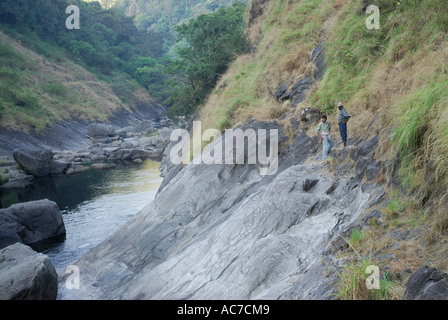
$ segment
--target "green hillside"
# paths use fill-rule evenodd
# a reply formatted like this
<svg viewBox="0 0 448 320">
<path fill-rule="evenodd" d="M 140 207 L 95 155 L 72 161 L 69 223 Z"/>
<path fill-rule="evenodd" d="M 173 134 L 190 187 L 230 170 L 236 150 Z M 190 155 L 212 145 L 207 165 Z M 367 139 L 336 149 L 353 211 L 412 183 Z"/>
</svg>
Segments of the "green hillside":
<svg viewBox="0 0 448 320">
<path fill-rule="evenodd" d="M 141 97 L 149 94 L 153 100 L 179 110 L 171 115 L 191 113 L 216 83 L 218 74 L 222 74 L 234 57 L 233 53 L 241 52 L 243 44 L 237 45 L 234 38 L 226 36 L 230 32 L 241 38 L 244 31 L 244 4 L 219 11 L 219 7 L 236 1 L 139 1 L 103 2 L 103 7 L 97 2 L 59 0 L 25 1 L 4 0 L 0 4 L 0 29 L 9 37 L 4 37 L 0 49 L 3 62 L 0 72 L 0 114 L 3 118 L 3 126 L 16 127 L 20 122 L 23 126 L 41 130 L 57 120 L 68 116 L 66 111 L 70 109 L 72 115 L 80 113 L 88 119 L 105 118 L 107 113 L 95 99 L 83 98 L 68 86 L 63 77 L 54 75 L 51 71 L 37 67 L 29 51 L 16 48 L 9 40 L 18 41 L 24 48 L 32 51 L 60 69 L 67 69 L 67 78 L 77 77 L 70 70 L 85 69 L 95 77 L 98 83 L 119 98 L 121 104 L 135 105 Z M 188 62 L 188 48 L 194 48 L 191 55 L 199 52 L 192 46 L 193 36 L 201 26 L 193 23 L 187 28 L 181 29 L 182 24 L 197 16 L 202 19 L 200 13 L 213 12 L 214 16 L 210 16 L 207 38 L 216 43 L 195 57 L 204 60 L 194 67 L 199 70 L 186 72 L 185 66 L 193 66 L 195 62 Z M 70 16 L 65 12 L 69 4 L 79 6 L 81 29 L 68 30 L 64 21 Z M 135 15 L 128 15 L 131 7 L 135 9 Z M 191 94 L 191 86 L 200 88 Z M 158 27 L 146 28 L 147 22 Z M 216 51 L 222 56 L 213 56 Z M 137 21 L 146 21 L 143 25 Z M 74 106 L 67 109 L 66 105 Z M 185 86 L 186 81 L 191 85 Z"/>
<path fill-rule="evenodd" d="M 2 62 L 0 69 L 0 126 L 7 129 L 25 131 L 33 130 L 39 132 L 44 130 L 56 121 L 78 119 L 89 121 L 106 121 L 117 110 L 122 106 L 127 107 L 113 91 L 108 83 L 100 81 L 97 76 L 62 55 L 55 61 L 45 58 L 24 46 L 16 40 L 0 32 L 0 58 Z M 126 80 L 129 86 L 129 95 L 139 90 L 138 85 L 130 80 Z M 151 99 L 148 94 L 141 92 L 141 99 Z"/>
<path fill-rule="evenodd" d="M 131 19 L 118 11 L 102 9 L 98 3 L 87 4 L 81 1 L 49 0 L 37 2 L 32 0 L 16 1 L 9 0 L 0 2 L 0 31 L 3 31 L 0 44 L 1 65 L 0 70 L 0 102 L 3 127 L 42 130 L 58 119 L 81 118 L 93 120 L 103 120 L 110 116 L 112 112 L 122 105 L 136 105 L 141 98 L 147 102 L 153 101 L 141 83 L 138 69 L 149 64 L 154 64 L 153 60 L 163 55 L 162 39 L 153 33 L 139 32 Z M 64 21 L 69 17 L 65 10 L 70 3 L 80 7 L 82 26 L 79 30 L 68 30 Z M 154 92 L 158 93 L 154 99 L 162 100 L 168 96 L 157 82 Z"/>
</svg>

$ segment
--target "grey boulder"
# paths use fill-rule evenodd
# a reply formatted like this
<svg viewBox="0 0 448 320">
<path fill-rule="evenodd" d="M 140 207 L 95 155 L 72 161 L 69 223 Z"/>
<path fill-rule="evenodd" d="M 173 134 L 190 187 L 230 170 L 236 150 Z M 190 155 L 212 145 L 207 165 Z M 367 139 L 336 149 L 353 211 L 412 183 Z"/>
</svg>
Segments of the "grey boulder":
<svg viewBox="0 0 448 320">
<path fill-rule="evenodd" d="M 162 171 L 168 181 L 159 191 L 155 199 L 106 240 L 75 263 L 83 273 L 83 287 L 79 290 L 66 290 L 61 286 L 60 298 L 65 299 L 178 299 L 185 300 L 204 299 L 237 300 L 276 299 L 286 296 L 296 299 L 320 299 L 334 296 L 333 284 L 335 277 L 325 277 L 325 271 L 330 265 L 322 265 L 322 259 L 327 251 L 327 245 L 332 238 L 338 238 L 339 230 L 346 227 L 368 208 L 376 196 L 374 192 L 365 193 L 360 184 L 354 185 L 349 177 L 334 177 L 319 163 L 304 163 L 311 148 L 312 139 L 301 133 L 291 147 L 294 159 L 289 158 L 289 151 L 280 149 L 280 153 L 287 152 L 279 161 L 279 173 L 262 177 L 259 164 L 189 164 L 179 171 L 175 164 L 171 166 L 167 157 L 163 163 Z M 276 128 L 277 124 L 249 122 L 244 128 Z M 217 139 L 204 149 L 203 156 L 220 145 Z M 268 137 L 258 136 L 258 145 L 267 144 Z M 279 130 L 279 142 L 283 135 Z"/>
<path fill-rule="evenodd" d="M 13 152 L 13 156 L 15 160 L 22 170 L 26 173 L 37 177 L 41 177 L 50 175 L 53 165 L 53 154 L 51 150 L 47 149 L 43 149 L 29 150 L 20 149 Z"/>
<path fill-rule="evenodd" d="M 448 300 L 448 275 L 437 270 L 437 269 L 425 266 L 415 272 L 409 279 L 406 286 L 406 290 L 403 298 L 406 300 Z"/>
<path fill-rule="evenodd" d="M 86 135 L 94 138 L 97 137 L 110 137 L 115 135 L 116 133 L 114 127 L 110 125 L 98 123 L 94 123 L 89 125 L 86 129 Z"/>
<path fill-rule="evenodd" d="M 133 148 L 135 149 L 120 149 L 110 154 L 110 159 L 115 160 L 127 160 L 131 161 L 137 159 L 147 159 L 149 156 L 149 151 L 147 150 L 142 149 L 138 148 Z"/>
<path fill-rule="evenodd" d="M 41 241 L 65 235 L 66 231 L 61 212 L 55 202 L 46 199 L 42 200 L 16 204 L 6 209 L 0 209 L 0 249 L 17 242 L 29 245 L 37 244 Z"/>
<path fill-rule="evenodd" d="M 48 257 L 40 253 L 35 252 L 29 246 L 17 243 L 0 250 L 0 300 L 56 300 L 58 289 L 58 277 L 55 268 Z"/>
<path fill-rule="evenodd" d="M 54 160 L 52 164 L 51 174 L 65 174 L 70 166 L 72 164 L 64 160 Z"/>
<path fill-rule="evenodd" d="M 134 132 L 140 133 L 138 132 L 151 133 L 155 131 L 151 120 L 146 120 L 140 122 L 134 126 Z"/>
</svg>

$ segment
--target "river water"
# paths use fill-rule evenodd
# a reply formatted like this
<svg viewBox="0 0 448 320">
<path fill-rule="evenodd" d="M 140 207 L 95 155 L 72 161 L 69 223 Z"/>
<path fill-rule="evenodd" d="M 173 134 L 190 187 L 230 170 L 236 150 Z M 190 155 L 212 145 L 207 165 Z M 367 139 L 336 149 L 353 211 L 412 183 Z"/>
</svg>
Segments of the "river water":
<svg viewBox="0 0 448 320">
<path fill-rule="evenodd" d="M 148 160 L 139 165 L 134 166 L 120 166 L 112 170 L 102 171 L 91 169 L 74 176 L 54 176 L 37 179 L 32 188 L 24 192 L 10 192 L 1 194 L 0 199 L 4 207 L 15 203 L 42 199 L 46 198 L 56 202 L 63 214 L 63 218 L 66 229 L 65 239 L 61 239 L 57 242 L 52 242 L 37 249 L 50 257 L 56 269 L 64 269 L 107 238 L 141 209 L 153 200 L 162 180 L 159 173 L 159 162 Z"/>
</svg>

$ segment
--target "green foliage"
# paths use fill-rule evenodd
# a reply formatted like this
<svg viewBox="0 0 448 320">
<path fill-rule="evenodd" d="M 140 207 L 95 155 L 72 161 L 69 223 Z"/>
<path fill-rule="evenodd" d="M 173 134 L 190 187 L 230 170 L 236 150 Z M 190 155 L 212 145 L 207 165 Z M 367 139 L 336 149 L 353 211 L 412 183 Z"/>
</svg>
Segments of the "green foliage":
<svg viewBox="0 0 448 320">
<path fill-rule="evenodd" d="M 7 208 L 14 204 L 21 202 L 19 201 L 17 192 L 5 192 L 3 191 L 0 195 L 0 199 L 1 205 L 3 208 Z"/>
<path fill-rule="evenodd" d="M 448 78 L 447 76 L 437 79 L 429 85 L 422 88 L 413 94 L 408 101 L 404 102 L 400 110 L 396 115 L 398 125 L 394 132 L 393 139 L 398 145 L 399 152 L 405 155 L 410 154 L 415 154 L 422 146 L 425 135 L 429 127 L 428 125 L 433 117 L 438 113 L 436 112 L 445 110 L 445 102 L 448 97 L 448 93 L 446 89 L 446 85 Z"/>
<path fill-rule="evenodd" d="M 312 104 L 317 106 L 323 111 L 332 113 L 335 109 L 335 104 L 339 101 L 348 101 L 351 97 L 362 89 L 372 69 L 373 61 L 384 54 L 387 37 L 388 29 L 384 27 L 379 30 L 370 30 L 366 28 L 365 21 L 365 16 L 353 14 L 356 10 L 353 5 L 348 7 L 344 14 L 346 15 L 341 25 L 336 26 L 335 34 L 331 41 L 327 44 L 327 52 L 326 61 L 328 68 L 323 80 L 324 84 L 321 89 L 312 96 L 311 100 Z"/>
<path fill-rule="evenodd" d="M 239 54 L 247 52 L 248 44 L 244 32 L 245 26 L 243 17 L 245 10 L 245 4 L 238 2 L 229 7 L 221 8 L 212 14 L 202 15 L 186 24 L 176 27 L 176 31 L 180 34 L 180 40 L 186 40 L 188 46 L 179 48 L 178 53 L 179 59 L 171 62 L 168 68 L 169 73 L 177 75 L 178 79 L 175 83 L 181 88 L 173 94 L 173 106 L 170 110 L 170 115 L 191 115 L 211 91 L 220 77 L 227 69 L 231 61 Z"/>
<path fill-rule="evenodd" d="M 363 240 L 363 233 L 362 229 L 357 228 L 353 230 L 350 236 L 350 242 L 352 246 L 356 248 L 360 246 Z"/>
<path fill-rule="evenodd" d="M 397 148 L 400 162 L 400 172 L 401 183 L 411 190 L 420 190 L 422 199 L 428 196 L 433 188 L 433 184 L 448 184 L 448 161 L 445 156 L 448 151 L 448 117 L 446 111 L 446 102 L 448 98 L 446 87 L 448 75 L 437 75 L 433 81 L 426 86 L 422 87 L 401 104 L 395 115 L 396 127 L 393 132 L 392 141 Z"/>
<path fill-rule="evenodd" d="M 114 8 L 126 12 L 132 11 L 135 15 L 134 19 L 139 28 L 164 33 L 164 37 L 170 46 L 175 39 L 175 26 L 183 23 L 193 17 L 210 13 L 222 7 L 231 5 L 238 0 L 178 0 L 174 1 L 158 0 L 128 0 L 124 1 L 114 0 L 98 0 L 104 8 Z M 85 0 L 91 2 L 96 0 Z"/>
<path fill-rule="evenodd" d="M 345 7 L 333 29 L 333 35 L 330 41 L 326 44 L 327 50 L 326 62 L 327 70 L 320 89 L 312 95 L 311 100 L 313 105 L 325 111 L 334 111 L 336 101 L 348 101 L 363 89 L 377 63 L 386 57 L 392 57 L 399 51 L 409 54 L 425 47 L 424 43 L 429 43 L 440 37 L 444 37 L 448 27 L 448 15 L 440 13 L 448 12 L 448 2 L 444 1 L 422 0 L 374 0 L 369 3 L 379 6 L 381 13 L 381 26 L 379 30 L 370 30 L 365 27 L 366 15 L 359 11 L 359 1 L 354 1 Z"/>
<path fill-rule="evenodd" d="M 52 82 L 43 85 L 43 90 L 51 95 L 57 95 L 55 96 L 65 97 L 67 96 L 69 92 L 68 88 L 61 83 L 57 82 Z"/>
<path fill-rule="evenodd" d="M 384 211 L 386 216 L 390 219 L 392 220 L 397 218 L 401 212 L 402 212 L 405 210 L 406 206 L 399 198 L 394 198 L 396 199 L 393 199 L 389 202 L 385 211 Z"/>
<path fill-rule="evenodd" d="M 165 52 L 163 36 L 155 31 L 148 32 L 137 29 L 132 20 L 119 10 L 104 10 L 95 2 L 89 3 L 79 0 L 47 0 L 43 1 L 27 0 L 20 1 L 12 0 L 5 0 L 0 3 L 0 28 L 32 49 L 50 59 L 60 60 L 66 55 L 98 75 L 112 76 L 117 73 L 123 73 L 128 74 L 153 93 L 155 97 L 162 101 L 167 98 L 167 88 L 163 87 L 166 79 L 162 71 L 163 65 L 159 62 L 151 67 L 141 63 L 142 58 L 150 57 L 156 59 L 161 58 Z M 68 5 L 77 5 L 81 12 L 81 28 L 77 30 L 67 30 L 63 18 L 68 17 L 65 10 Z M 0 56 L 7 55 L 11 60 L 6 66 L 20 65 L 22 61 L 12 61 L 14 56 L 9 48 L 1 47 Z M 59 85 L 50 85 L 43 89 L 50 94 L 53 90 L 56 95 L 64 95 L 64 89 Z M 14 80 L 16 69 L 2 71 L 2 76 Z M 146 70 L 150 75 L 142 76 L 138 69 L 145 67 L 151 70 Z"/>
<path fill-rule="evenodd" d="M 156 132 L 146 134 L 145 137 L 154 137 L 159 135 L 159 132 L 156 131 Z"/>
</svg>

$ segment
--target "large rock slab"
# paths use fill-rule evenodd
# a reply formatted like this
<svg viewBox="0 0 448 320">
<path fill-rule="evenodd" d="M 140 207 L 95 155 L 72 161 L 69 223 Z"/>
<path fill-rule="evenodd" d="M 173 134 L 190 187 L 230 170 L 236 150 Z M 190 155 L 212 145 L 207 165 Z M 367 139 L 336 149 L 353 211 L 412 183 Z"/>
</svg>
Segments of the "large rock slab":
<svg viewBox="0 0 448 320">
<path fill-rule="evenodd" d="M 71 163 L 67 161 L 63 160 L 54 160 L 52 164 L 51 174 L 65 174 L 70 167 L 71 165 Z"/>
<path fill-rule="evenodd" d="M 324 43 L 320 43 L 313 51 L 311 57 L 311 61 L 313 61 L 316 67 L 316 71 L 313 76 L 315 80 L 321 80 L 324 74 L 325 68 L 325 50 Z"/>
<path fill-rule="evenodd" d="M 281 159 L 278 173 L 271 176 L 262 176 L 259 164 L 197 164 L 191 163 L 179 171 L 158 193 L 154 201 L 144 208 L 113 235 L 75 263 L 84 275 L 80 290 L 62 290 L 60 298 L 67 299 L 276 299 L 286 296 L 299 296 L 298 288 L 321 288 L 318 294 L 300 297 L 318 299 L 331 293 L 332 279 L 326 279 L 322 268 L 318 268 L 331 239 L 338 236 L 338 230 L 356 220 L 370 205 L 375 192 L 364 192 L 361 183 L 353 184 L 351 177 L 333 177 L 321 162 L 304 164 L 309 150 L 313 150 L 313 140 L 301 132 L 290 149 L 278 151 L 285 154 Z M 276 128 L 276 123 L 249 122 L 247 128 Z M 210 151 L 220 140 L 216 139 L 203 153 Z M 308 279 L 307 272 L 312 272 L 316 275 Z M 259 140 L 258 145 L 267 142 Z"/>
<path fill-rule="evenodd" d="M 379 138 L 380 137 L 376 136 L 371 139 L 360 143 L 358 147 L 355 151 L 351 156 L 352 160 L 356 161 L 359 157 L 366 157 L 374 153 L 375 150 L 379 143 Z"/>
<path fill-rule="evenodd" d="M 147 150 L 139 148 L 135 148 L 131 149 L 120 149 L 116 151 L 111 153 L 109 157 L 109 160 L 127 160 L 131 161 L 137 159 L 142 159 L 142 160 L 146 159 L 150 156 L 150 152 Z"/>
<path fill-rule="evenodd" d="M 18 242 L 30 245 L 36 244 L 41 241 L 65 235 L 66 231 L 60 210 L 55 202 L 46 199 L 42 200 L 16 204 L 6 209 L 0 209 L 0 249 Z"/>
<path fill-rule="evenodd" d="M 415 272 L 409 279 L 406 285 L 406 290 L 403 299 L 408 300 L 448 300 L 448 275 L 439 271 L 439 270 L 425 266 Z"/>
<path fill-rule="evenodd" d="M 99 123 L 93 123 L 86 127 L 86 135 L 93 138 L 98 138 L 111 137 L 115 135 L 116 133 L 114 127 L 111 125 Z"/>
<path fill-rule="evenodd" d="M 58 289 L 58 277 L 55 268 L 48 257 L 40 253 L 35 252 L 29 246 L 17 243 L 0 250 L 0 300 L 56 300 Z"/>
<path fill-rule="evenodd" d="M 48 149 L 42 149 L 30 150 L 21 149 L 14 151 L 13 156 L 15 160 L 23 171 L 28 174 L 38 177 L 41 177 L 50 175 L 53 165 L 53 152 Z"/>
<path fill-rule="evenodd" d="M 147 133 L 151 133 L 155 131 L 153 124 L 151 120 L 144 120 L 135 125 L 133 129 L 134 129 L 134 132 L 140 132 Z"/>
<path fill-rule="evenodd" d="M 290 81 L 288 80 L 280 85 L 277 89 L 274 95 L 275 100 L 276 99 L 280 99 L 286 92 L 290 84 Z"/>
</svg>

